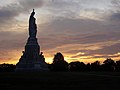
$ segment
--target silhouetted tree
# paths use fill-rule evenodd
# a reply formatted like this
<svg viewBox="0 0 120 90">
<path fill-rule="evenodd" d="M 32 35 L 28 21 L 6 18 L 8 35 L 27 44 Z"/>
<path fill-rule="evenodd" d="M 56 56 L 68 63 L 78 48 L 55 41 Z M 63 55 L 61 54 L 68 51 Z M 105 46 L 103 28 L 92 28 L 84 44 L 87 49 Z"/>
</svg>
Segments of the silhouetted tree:
<svg viewBox="0 0 120 90">
<path fill-rule="evenodd" d="M 120 60 L 118 61 L 116 61 L 116 71 L 120 71 Z"/>
<path fill-rule="evenodd" d="M 12 64 L 4 64 L 6 63 L 0 65 L 0 72 L 13 72 L 15 70 L 16 66 Z"/>
<path fill-rule="evenodd" d="M 100 71 L 101 69 L 100 62 L 98 61 L 94 61 L 96 62 L 91 63 L 91 70 L 94 71 Z"/>
<path fill-rule="evenodd" d="M 77 62 L 73 62 L 69 63 L 69 70 L 72 71 L 85 71 L 85 64 L 83 62 L 75 61 Z"/>
<path fill-rule="evenodd" d="M 114 60 L 110 59 L 112 58 L 107 58 L 103 63 L 102 68 L 103 70 L 108 71 L 114 71 L 115 69 L 116 62 L 115 64 Z"/>
<path fill-rule="evenodd" d="M 55 56 L 54 56 L 51 70 L 54 71 L 68 71 L 68 63 L 64 60 L 64 56 L 59 52 L 60 53 L 55 54 Z"/>
<path fill-rule="evenodd" d="M 85 71 L 91 71 L 91 64 L 89 63 L 87 63 L 85 69 Z"/>
</svg>

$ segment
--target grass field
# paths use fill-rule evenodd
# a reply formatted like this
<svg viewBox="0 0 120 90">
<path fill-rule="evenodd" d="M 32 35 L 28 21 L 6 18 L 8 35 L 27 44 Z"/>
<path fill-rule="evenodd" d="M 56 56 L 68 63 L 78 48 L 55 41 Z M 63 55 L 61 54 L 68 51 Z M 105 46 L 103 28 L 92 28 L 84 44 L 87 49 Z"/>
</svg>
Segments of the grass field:
<svg viewBox="0 0 120 90">
<path fill-rule="evenodd" d="M 29 72 L 20 73 L 16 72 L 18 73 L 12 72 L 13 73 L 7 72 L 9 73 L 0 73 L 0 90 L 9 90 L 13 89 L 20 90 L 63 90 L 61 89 L 66 90 L 120 90 L 120 72 L 35 72 L 27 73 Z"/>
</svg>

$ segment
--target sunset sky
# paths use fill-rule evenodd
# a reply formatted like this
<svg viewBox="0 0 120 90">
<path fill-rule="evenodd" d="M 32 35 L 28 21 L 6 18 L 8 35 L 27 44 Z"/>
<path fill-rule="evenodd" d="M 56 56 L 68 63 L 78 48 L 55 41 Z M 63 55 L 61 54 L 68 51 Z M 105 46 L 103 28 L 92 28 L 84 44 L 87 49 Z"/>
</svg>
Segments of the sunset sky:
<svg viewBox="0 0 120 90">
<path fill-rule="evenodd" d="M 0 0 L 0 63 L 9 63 L 16 64 L 21 56 L 28 37 L 28 22 L 30 14 L 33 8 L 35 9 L 36 14 L 35 16 L 37 20 L 37 25 L 38 31 L 37 36 L 39 44 L 40 44 L 41 50 L 44 54 L 46 59 L 45 61 L 51 63 L 54 56 L 57 52 L 61 52 L 65 57 L 66 62 L 77 61 L 81 61 L 86 63 L 91 62 L 98 60 L 102 62 L 103 61 L 107 58 L 111 58 L 115 60 L 120 60 L 120 0 Z"/>
</svg>

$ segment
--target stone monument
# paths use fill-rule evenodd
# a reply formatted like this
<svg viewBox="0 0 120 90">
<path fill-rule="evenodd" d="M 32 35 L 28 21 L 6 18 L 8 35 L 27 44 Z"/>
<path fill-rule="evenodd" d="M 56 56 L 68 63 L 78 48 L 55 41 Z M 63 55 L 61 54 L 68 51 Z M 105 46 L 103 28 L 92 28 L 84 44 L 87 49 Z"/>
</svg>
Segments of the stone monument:
<svg viewBox="0 0 120 90">
<path fill-rule="evenodd" d="M 40 54 L 40 47 L 37 41 L 36 34 L 37 34 L 37 30 L 36 19 L 34 17 L 35 13 L 33 8 L 33 11 L 30 16 L 29 21 L 29 37 L 25 46 L 25 51 L 23 51 L 23 54 L 19 60 L 19 61 L 16 65 L 16 71 L 44 71 L 48 70 L 48 67 L 46 63 L 45 64 L 45 59 L 42 52 Z"/>
</svg>

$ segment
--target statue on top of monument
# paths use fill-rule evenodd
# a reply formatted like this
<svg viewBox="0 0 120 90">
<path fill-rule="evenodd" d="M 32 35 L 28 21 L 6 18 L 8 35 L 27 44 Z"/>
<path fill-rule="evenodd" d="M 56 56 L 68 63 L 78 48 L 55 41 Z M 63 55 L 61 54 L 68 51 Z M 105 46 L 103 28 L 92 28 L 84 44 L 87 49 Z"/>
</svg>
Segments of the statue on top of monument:
<svg viewBox="0 0 120 90">
<path fill-rule="evenodd" d="M 33 8 L 33 11 L 30 16 L 29 21 L 29 35 L 30 37 L 34 37 L 35 38 L 37 33 L 37 29 L 36 22 L 35 23 L 36 19 L 34 17 L 35 13 Z"/>
</svg>

